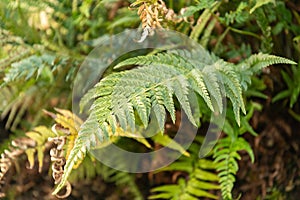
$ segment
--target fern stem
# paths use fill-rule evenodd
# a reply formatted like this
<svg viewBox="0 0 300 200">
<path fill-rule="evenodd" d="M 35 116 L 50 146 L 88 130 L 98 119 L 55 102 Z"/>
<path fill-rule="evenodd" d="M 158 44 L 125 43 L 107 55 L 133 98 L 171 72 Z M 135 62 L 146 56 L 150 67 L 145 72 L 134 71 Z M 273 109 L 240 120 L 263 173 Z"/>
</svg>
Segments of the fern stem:
<svg viewBox="0 0 300 200">
<path fill-rule="evenodd" d="M 260 40 L 262 40 L 262 38 L 258 35 L 254 33 L 247 31 L 237 29 L 232 27 L 228 27 L 231 31 L 244 35 L 248 35 L 256 38 Z"/>
</svg>

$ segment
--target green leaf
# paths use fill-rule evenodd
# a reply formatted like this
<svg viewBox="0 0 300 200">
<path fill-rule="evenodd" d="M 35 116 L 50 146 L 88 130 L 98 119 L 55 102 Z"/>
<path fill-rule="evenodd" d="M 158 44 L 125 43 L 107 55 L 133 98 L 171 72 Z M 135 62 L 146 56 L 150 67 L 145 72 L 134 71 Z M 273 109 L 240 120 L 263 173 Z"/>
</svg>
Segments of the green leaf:
<svg viewBox="0 0 300 200">
<path fill-rule="evenodd" d="M 152 137 L 152 139 L 153 141 L 166 147 L 180 152 L 181 153 L 186 156 L 190 156 L 190 154 L 178 143 L 167 135 L 165 133 L 164 135 L 161 133 L 159 133 Z"/>
<path fill-rule="evenodd" d="M 26 149 L 25 152 L 27 156 L 27 158 L 29 162 L 29 167 L 31 170 L 34 166 L 34 162 L 35 160 L 34 159 L 34 155 L 36 151 L 34 148 L 28 148 L 30 149 Z"/>
<path fill-rule="evenodd" d="M 276 4 L 275 0 L 256 0 L 256 2 L 254 6 L 253 6 L 249 12 L 251 14 L 258 8 L 266 4 L 273 3 L 275 5 Z"/>
</svg>

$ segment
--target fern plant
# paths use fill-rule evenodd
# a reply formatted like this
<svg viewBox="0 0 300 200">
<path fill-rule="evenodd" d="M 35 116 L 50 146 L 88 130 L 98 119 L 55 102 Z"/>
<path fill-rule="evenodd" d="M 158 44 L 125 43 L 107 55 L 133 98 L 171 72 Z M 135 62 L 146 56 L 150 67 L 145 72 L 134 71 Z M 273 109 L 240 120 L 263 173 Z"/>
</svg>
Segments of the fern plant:
<svg viewBox="0 0 300 200">
<path fill-rule="evenodd" d="M 3 100 L 3 104 L 0 104 L 1 115 L 1 119 L 8 117 L 6 124 L 7 129 L 15 130 L 18 125 L 30 129 L 39 124 L 42 116 L 41 110 L 32 120 L 30 125 L 28 124 L 20 124 L 21 119 L 26 113 L 35 112 L 40 109 L 49 109 L 53 106 L 57 106 L 65 104 L 69 104 L 71 99 L 68 95 L 70 88 L 66 83 L 70 83 L 73 78 L 78 65 L 77 60 L 56 56 L 50 53 L 43 52 L 41 47 L 35 50 L 36 55 L 30 55 L 19 60 L 21 61 L 13 62 L 10 67 L 6 68 L 3 79 L 0 84 L 0 89 L 1 93 L 0 96 Z M 54 104 L 49 101 L 49 97 L 54 97 L 58 95 L 59 93 L 61 100 Z M 36 103 L 31 106 L 29 106 L 34 101 Z"/>
<path fill-rule="evenodd" d="M 95 99 L 90 108 L 90 113 L 87 119 L 83 124 L 80 129 L 79 135 L 71 152 L 64 169 L 64 174 L 61 182 L 53 193 L 55 194 L 62 188 L 68 177 L 74 165 L 86 155 L 86 153 L 94 144 L 93 138 L 97 138 L 101 142 L 108 139 L 108 130 L 111 129 L 112 133 L 115 133 L 118 125 L 125 131 L 129 128 L 134 129 L 136 121 L 135 111 L 145 128 L 147 127 L 150 113 L 154 113 L 158 122 L 160 130 L 163 131 L 166 111 L 168 111 L 174 123 L 175 119 L 175 113 L 174 98 L 175 96 L 191 123 L 197 126 L 198 119 L 194 118 L 189 100 L 189 93 L 194 92 L 203 98 L 208 108 L 212 111 L 222 112 L 222 95 L 228 97 L 232 103 L 235 120 L 240 126 L 240 109 L 245 113 L 245 108 L 242 96 L 242 90 L 247 88 L 250 78 L 253 74 L 258 73 L 260 69 L 274 63 L 282 63 L 293 64 L 294 62 L 284 58 L 262 54 L 254 55 L 237 66 L 222 60 L 202 49 L 201 50 L 188 52 L 181 50 L 172 50 L 151 55 L 141 56 L 130 58 L 117 64 L 114 68 L 118 68 L 129 65 L 140 65 L 140 67 L 129 70 L 113 73 L 105 77 L 88 92 L 81 100 L 81 110 L 85 107 L 90 100 Z M 225 92 L 220 89 L 224 83 Z"/>
<path fill-rule="evenodd" d="M 300 67 L 298 66 L 292 66 L 291 69 L 292 74 L 290 77 L 286 72 L 282 70 L 281 73 L 284 80 L 288 88 L 287 89 L 280 92 L 272 99 L 272 102 L 274 102 L 290 97 L 290 101 L 289 106 L 291 109 L 297 101 L 300 93 Z"/>
<path fill-rule="evenodd" d="M 167 171 L 175 171 L 188 174 L 183 178 L 179 178 L 177 184 L 168 184 L 160 186 L 154 187 L 151 191 L 153 194 L 149 196 L 149 199 L 170 199 L 175 200 L 207 198 L 212 199 L 218 199 L 218 195 L 211 194 L 211 191 L 214 190 L 218 191 L 221 187 L 216 183 L 219 181 L 219 177 L 215 174 L 216 164 L 212 161 L 208 159 L 199 159 L 198 156 L 199 148 L 203 138 L 197 136 L 196 139 L 189 149 L 191 157 L 182 157 L 170 165 L 155 172 L 156 173 L 161 173 Z"/>
<path fill-rule="evenodd" d="M 224 126 L 224 131 L 227 135 L 227 136 L 218 140 L 218 144 L 214 148 L 214 162 L 216 165 L 216 170 L 218 171 L 219 181 L 222 193 L 223 200 L 229 200 L 234 199 L 232 195 L 232 191 L 236 178 L 236 174 L 239 168 L 237 161 L 241 159 L 241 157 L 238 153 L 238 151 L 245 150 L 250 156 L 252 162 L 254 162 L 254 155 L 251 147 L 247 141 L 242 137 L 240 135 L 238 127 L 233 128 L 227 120 Z"/>
<path fill-rule="evenodd" d="M 32 168 L 36 154 L 41 169 L 45 147 L 48 143 L 47 138 L 63 137 L 65 142 L 61 150 L 65 153 L 59 159 L 67 159 L 66 166 L 59 165 L 60 176 L 55 181 L 59 184 L 54 193 L 58 192 L 65 184 L 69 176 L 77 178 L 91 177 L 95 174 L 102 174 L 104 179 L 113 181 L 122 185 L 130 185 L 131 194 L 138 199 L 142 198 L 133 178 L 130 174 L 115 171 L 95 162 L 94 158 L 87 156 L 87 151 L 96 146 L 100 148 L 113 143 L 122 142 L 124 138 L 136 140 L 150 150 L 153 143 L 172 148 L 191 158 L 184 157 L 163 170 L 183 171 L 189 175 L 178 181 L 178 185 L 163 186 L 153 189 L 154 194 L 149 198 L 199 198 L 203 197 L 218 198 L 208 191 L 221 189 L 223 199 L 230 199 L 238 167 L 237 163 L 240 158 L 239 151 L 246 150 L 253 159 L 251 148 L 242 135 L 246 131 L 256 135 L 249 123 L 254 108 L 247 109 L 250 103 L 241 94 L 267 97 L 260 93 L 253 93 L 249 85 L 256 80 L 253 76 L 266 66 L 280 63 L 295 64 L 287 59 L 265 54 L 256 54 L 243 61 L 239 60 L 250 55 L 240 48 L 240 43 L 245 44 L 253 51 L 274 52 L 291 57 L 292 53 L 285 49 L 279 53 L 273 46 L 287 38 L 299 35 L 299 14 L 289 6 L 294 5 L 282 1 L 265 0 L 247 1 L 225 1 L 201 0 L 191 7 L 189 1 L 172 1 L 154 0 L 120 1 L 111 0 L 99 1 L 64 1 L 60 2 L 46 1 L 12 1 L 4 0 L 0 5 L 0 26 L 19 36 L 15 37 L 1 29 L 0 34 L 0 71 L 1 75 L 0 102 L 1 119 L 6 121 L 6 128 L 13 132 L 23 132 L 30 129 L 25 139 L 15 140 L 10 148 L 4 152 L 1 161 L 8 163 L 1 165 L 1 178 L 17 156 L 26 153 Z M 130 58 L 117 63 L 114 71 L 107 70 L 104 77 L 81 99 L 81 110 L 91 104 L 88 120 L 74 124 L 74 114 L 65 110 L 57 110 L 57 114 L 46 112 L 54 118 L 56 124 L 52 130 L 45 126 L 37 126 L 41 121 L 41 110 L 56 107 L 69 107 L 71 100 L 70 92 L 74 75 L 79 66 L 77 62 L 86 54 L 91 46 L 109 35 L 105 34 L 122 31 L 124 27 L 136 27 L 140 16 L 145 37 L 156 27 L 168 27 L 188 35 L 205 47 L 214 48 L 213 52 L 240 64 L 231 64 L 202 49 L 186 51 L 182 50 L 171 50 Z M 213 157 L 214 161 L 197 159 L 193 150 L 188 152 L 165 133 L 165 121 L 170 117 L 173 123 L 177 120 L 175 115 L 180 105 L 194 126 L 199 126 L 199 117 L 192 107 L 195 100 L 190 97 L 194 92 L 198 97 L 200 107 L 217 114 L 227 111 L 227 118 L 223 131 L 225 135 L 214 148 Z M 150 115 L 154 115 L 159 127 L 158 134 L 148 139 L 135 137 L 139 132 L 135 125 L 149 126 Z M 275 96 L 277 100 L 291 95 L 290 104 L 295 104 L 299 92 L 297 87 L 288 78 L 284 78 L 289 89 Z M 234 58 L 222 50 L 232 49 L 236 53 L 238 47 L 241 53 Z M 230 100 L 225 111 L 223 103 L 224 96 Z M 77 60 L 52 55 L 68 54 Z M 203 174 L 209 175 L 210 181 L 203 180 Z M 47 23 L 40 23 L 43 13 Z M 202 120 L 207 116 L 202 109 Z M 138 7 L 138 13 L 129 8 Z M 240 110 L 244 113 L 249 112 L 246 116 L 240 114 Z M 275 38 L 281 32 L 283 37 Z M 219 180 L 219 187 L 214 183 Z M 291 70 L 298 74 L 299 70 Z M 185 164 L 190 166 L 182 169 Z M 233 45 L 225 44 L 226 41 Z"/>
</svg>

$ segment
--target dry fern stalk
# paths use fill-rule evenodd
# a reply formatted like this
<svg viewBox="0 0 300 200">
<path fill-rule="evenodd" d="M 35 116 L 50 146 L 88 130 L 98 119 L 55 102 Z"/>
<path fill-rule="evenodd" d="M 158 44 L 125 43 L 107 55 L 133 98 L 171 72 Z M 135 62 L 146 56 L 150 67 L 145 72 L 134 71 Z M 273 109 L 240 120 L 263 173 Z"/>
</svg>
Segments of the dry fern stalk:
<svg viewBox="0 0 300 200">
<path fill-rule="evenodd" d="M 50 155 L 52 163 L 52 176 L 54 180 L 54 183 L 57 184 L 61 182 L 61 179 L 64 172 L 63 168 L 65 164 L 66 160 L 64 156 L 65 154 L 64 149 L 63 149 L 66 142 L 67 137 L 65 136 L 61 136 L 57 133 L 56 129 L 57 125 L 55 124 L 52 128 L 53 132 L 55 132 L 57 136 L 52 138 L 48 138 L 48 141 L 52 142 L 56 145 L 50 151 Z M 71 193 L 72 189 L 70 184 L 67 180 L 66 185 L 66 190 L 65 194 L 62 195 L 56 194 L 56 197 L 60 198 L 64 198 L 68 197 Z"/>
</svg>

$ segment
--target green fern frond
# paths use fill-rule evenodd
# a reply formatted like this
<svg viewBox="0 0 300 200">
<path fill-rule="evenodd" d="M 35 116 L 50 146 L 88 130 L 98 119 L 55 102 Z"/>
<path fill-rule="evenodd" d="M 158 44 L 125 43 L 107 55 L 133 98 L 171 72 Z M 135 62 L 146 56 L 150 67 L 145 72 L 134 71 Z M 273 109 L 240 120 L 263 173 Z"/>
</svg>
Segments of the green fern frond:
<svg viewBox="0 0 300 200">
<path fill-rule="evenodd" d="M 200 69 L 178 55 L 170 53 L 160 53 L 156 55 L 142 56 L 128 59 L 118 64 L 116 67 L 128 65 L 147 65 L 145 66 L 109 75 L 97 84 L 83 98 L 80 106 L 82 110 L 91 100 L 96 99 L 92 104 L 90 108 L 90 114 L 87 120 L 83 124 L 73 150 L 71 153 L 66 165 L 62 181 L 54 192 L 56 194 L 63 185 L 76 162 L 82 158 L 90 147 L 96 145 L 91 143 L 97 140 L 102 141 L 108 139 L 108 126 L 116 127 L 117 120 L 125 132 L 129 126 L 134 130 L 135 122 L 135 116 L 135 110 L 146 128 L 147 127 L 151 109 L 153 109 L 159 124 L 161 132 L 163 129 L 163 120 L 167 110 L 170 114 L 174 122 L 175 120 L 175 113 L 173 96 L 175 96 L 192 123 L 196 125 L 195 119 L 193 117 L 188 95 L 193 90 L 203 97 L 209 107 L 214 111 L 209 95 L 212 92 L 206 89 L 206 83 L 210 84 L 209 89 L 217 89 L 210 95 L 217 99 L 219 109 L 221 106 L 222 99 L 220 93 L 218 82 L 212 83 L 203 77 L 206 75 L 201 73 Z M 208 73 L 216 72 L 207 70 Z M 211 77 L 217 77 L 217 75 L 211 75 Z M 114 120 L 108 120 L 112 117 Z M 228 75 L 224 72 L 224 76 Z"/>
<path fill-rule="evenodd" d="M 290 75 L 286 72 L 282 70 L 281 73 L 283 79 L 287 86 L 287 89 L 280 92 L 272 99 L 272 102 L 275 102 L 279 100 L 284 99 L 289 97 L 290 98 L 290 102 L 289 105 L 291 109 L 297 101 L 298 101 L 300 93 L 300 67 L 298 63 L 298 66 L 292 66 L 291 69 L 291 75 Z"/>
<path fill-rule="evenodd" d="M 248 19 L 249 21 L 250 16 L 247 10 L 248 8 L 248 3 L 241 1 L 238 5 L 236 9 L 236 10 L 225 13 L 225 17 L 223 17 L 220 19 L 223 24 L 224 22 L 227 26 L 236 22 L 238 23 L 242 23 L 247 21 Z"/>
<path fill-rule="evenodd" d="M 271 3 L 276 4 L 274 0 L 257 0 L 254 6 L 253 6 L 249 12 L 251 14 L 257 9 L 267 4 Z"/>
<path fill-rule="evenodd" d="M 114 182 L 115 184 L 119 186 L 124 187 L 130 191 L 134 198 L 132 199 L 136 200 L 140 200 L 144 199 L 136 183 L 133 175 L 125 172 L 122 172 L 109 168 L 110 172 L 108 173 L 109 175 L 108 181 L 110 182 Z"/>
<path fill-rule="evenodd" d="M 214 163 L 216 164 L 216 170 L 218 171 L 219 181 L 221 187 L 222 195 L 223 199 L 228 200 L 233 199 L 232 194 L 232 190 L 234 185 L 236 174 L 239 168 L 238 165 L 238 160 L 242 159 L 238 152 L 239 151 L 244 150 L 248 153 L 250 157 L 252 162 L 254 162 L 254 154 L 251 147 L 247 141 L 238 135 L 239 130 L 233 127 L 226 121 L 225 125 L 224 130 L 227 134 L 226 137 L 218 140 L 218 144 L 214 147 L 214 151 L 213 155 L 214 159 Z"/>
<path fill-rule="evenodd" d="M 218 177 L 215 173 L 216 165 L 213 161 L 206 159 L 199 159 L 197 156 L 199 149 L 197 144 L 193 143 L 190 149 L 191 151 L 191 157 L 182 157 L 178 160 L 174 162 L 170 165 L 157 171 L 158 173 L 164 171 L 177 171 L 184 172 L 188 174 L 188 178 L 184 179 L 180 178 L 176 184 L 165 185 L 156 187 L 151 190 L 153 194 L 149 196 L 149 199 L 171 199 L 175 200 L 190 199 L 197 199 L 205 197 L 211 199 L 218 199 L 218 197 L 210 192 L 209 191 L 215 190 L 219 190 L 220 186 L 216 182 L 220 181 Z"/>
<path fill-rule="evenodd" d="M 66 87 L 66 79 L 70 80 L 74 74 L 74 70 L 67 70 L 70 68 L 76 69 L 76 62 L 69 59 L 62 58 L 46 53 L 39 55 L 33 55 L 25 58 L 8 66 L 5 72 L 3 80 L 0 87 L 0 95 L 4 100 L 3 104 L 0 105 L 1 118 L 8 117 L 6 125 L 7 129 L 15 130 L 18 125 L 20 125 L 21 120 L 25 113 L 33 113 L 42 108 L 47 109 L 51 106 L 52 107 L 49 97 L 55 97 L 59 92 L 62 98 L 67 90 L 69 95 L 70 88 Z M 20 126 L 25 129 L 31 129 L 37 125 L 40 121 L 42 112 L 38 112 L 30 122 L 25 125 L 27 127 Z M 58 101 L 57 106 L 61 106 L 62 101 Z M 65 99 L 63 97 L 63 104 L 65 105 Z"/>
<path fill-rule="evenodd" d="M 173 53 L 162 53 L 155 55 L 144 56 L 140 56 L 128 59 L 118 64 L 115 68 L 121 67 L 125 65 L 161 65 L 168 66 L 174 68 L 174 67 L 183 74 L 185 74 L 188 81 L 189 86 L 193 90 L 197 92 L 205 101 L 210 109 L 214 111 L 209 94 L 206 87 L 204 77 L 205 75 L 200 71 L 205 65 L 205 63 L 199 62 L 194 67 L 193 63 L 188 61 L 184 58 L 179 55 L 188 55 L 189 57 L 193 57 L 193 54 L 187 52 L 182 50 L 178 50 L 176 51 L 169 51 Z M 187 94 L 180 94 L 179 91 L 187 91 L 187 88 L 182 88 L 179 90 L 175 90 L 175 95 L 179 101 Z M 187 87 L 186 83 L 185 78 L 180 78 L 177 80 L 182 87 L 186 87 Z M 184 110 L 189 112 L 188 109 L 188 104 L 187 106 L 184 99 L 181 103 Z M 177 88 L 180 87 L 177 83 Z"/>
<path fill-rule="evenodd" d="M 264 53 L 259 53 L 257 54 L 251 55 L 251 56 L 243 61 L 237 65 L 235 69 L 237 74 L 239 75 L 240 82 L 242 86 L 244 91 L 246 91 L 249 84 L 250 86 L 251 81 L 250 77 L 260 72 L 262 69 L 271 65 L 278 64 L 292 64 L 292 65 L 296 64 L 295 62 L 289 59 L 273 55 L 263 54 Z"/>
<path fill-rule="evenodd" d="M 0 97 L 3 101 L 0 105 L 1 119 L 3 119 L 8 116 L 8 120 L 6 121 L 5 128 L 8 129 L 15 130 L 15 129 L 21 120 L 21 119 L 28 107 L 31 103 L 37 88 L 35 87 L 28 89 L 24 92 L 19 92 L 19 88 L 17 87 L 3 87 L 1 88 L 0 89 Z"/>
<path fill-rule="evenodd" d="M 261 30 L 263 34 L 262 36 L 261 45 L 261 51 L 265 53 L 269 53 L 272 52 L 273 43 L 272 32 L 271 28 L 270 23 L 267 19 L 267 14 L 263 8 L 261 7 L 259 8 L 257 8 L 253 14 L 254 15 L 258 26 Z"/>
<path fill-rule="evenodd" d="M 222 112 L 223 102 L 222 96 L 226 95 L 231 101 L 236 122 L 240 125 L 240 109 L 245 114 L 245 108 L 242 95 L 242 90 L 243 84 L 241 80 L 248 80 L 251 75 L 261 68 L 270 64 L 279 63 L 294 63 L 287 59 L 261 54 L 251 57 L 242 63 L 236 66 L 226 62 L 211 55 L 202 49 L 198 51 L 171 50 L 166 52 L 130 58 L 117 64 L 114 68 L 119 68 L 130 65 L 139 65 L 139 67 L 124 71 L 110 74 L 104 78 L 91 89 L 82 99 L 80 105 L 81 111 L 89 104 L 91 104 L 88 119 L 84 122 L 80 128 L 79 135 L 65 167 L 65 172 L 61 182 L 53 193 L 57 193 L 67 179 L 74 165 L 84 157 L 87 150 L 99 143 L 109 141 L 110 135 L 115 133 L 119 126 L 126 132 L 129 128 L 133 131 L 137 122 L 137 115 L 146 129 L 150 119 L 150 114 L 153 113 L 158 121 L 160 131 L 163 132 L 166 112 L 167 110 L 170 114 L 174 123 L 175 119 L 175 115 L 174 96 L 176 98 L 192 124 L 197 124 L 192 112 L 191 105 L 192 101 L 189 96 L 192 92 L 197 93 L 204 101 L 208 108 L 212 111 Z M 207 57 L 203 58 L 202 52 Z M 245 82 L 246 86 L 251 82 Z M 200 52 L 200 56 L 196 54 Z"/>
<path fill-rule="evenodd" d="M 28 80 L 33 77 L 39 78 L 43 70 L 44 70 L 48 67 L 53 65 L 56 58 L 55 56 L 47 54 L 42 54 L 44 55 L 38 56 L 34 55 L 20 61 L 21 62 L 13 63 L 12 65 L 8 72 L 5 75 L 4 79 L 5 83 L 7 83 L 22 79 L 24 80 Z"/>
<path fill-rule="evenodd" d="M 244 69 L 248 69 L 254 74 L 258 73 L 259 72 L 265 67 L 276 64 L 290 64 L 292 65 L 297 64 L 297 63 L 289 59 L 278 56 L 260 53 L 252 55 L 251 56 L 239 64 L 238 65 L 237 69 L 241 68 Z"/>
<path fill-rule="evenodd" d="M 184 17 L 190 16 L 199 11 L 203 9 L 212 8 L 210 7 L 214 6 L 215 1 L 213 0 L 203 0 L 205 1 L 196 2 L 198 3 L 195 6 L 191 6 L 187 7 L 185 12 L 184 12 L 183 16 L 186 16 Z"/>
<path fill-rule="evenodd" d="M 192 64 L 200 69 L 202 69 L 204 65 L 203 64 L 207 65 L 211 65 L 212 64 L 219 59 L 214 54 L 209 52 L 205 49 L 202 47 L 198 47 L 197 45 L 197 48 L 191 48 L 190 50 L 180 49 L 169 50 L 168 52 L 173 54 L 178 55 L 189 60 L 189 62 L 194 63 Z"/>
</svg>

